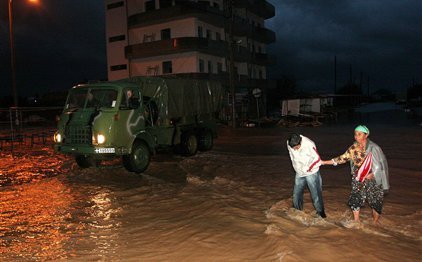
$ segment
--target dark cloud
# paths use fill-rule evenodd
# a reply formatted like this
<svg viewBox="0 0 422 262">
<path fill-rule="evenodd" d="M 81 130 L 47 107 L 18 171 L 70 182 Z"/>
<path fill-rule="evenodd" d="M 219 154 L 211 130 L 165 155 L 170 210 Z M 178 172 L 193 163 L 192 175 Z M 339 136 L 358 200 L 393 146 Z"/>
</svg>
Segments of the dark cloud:
<svg viewBox="0 0 422 262">
<path fill-rule="evenodd" d="M 345 84 L 349 79 L 349 69 L 352 64 L 353 79 L 359 79 L 361 72 L 372 80 L 370 85 L 375 89 L 386 88 L 397 90 L 408 87 L 413 80 L 422 81 L 420 74 L 422 70 L 422 24 L 421 20 L 422 2 L 409 0 L 398 1 L 392 0 L 379 1 L 373 0 L 357 0 L 351 1 L 345 0 L 327 1 L 285 0 L 281 1 L 269 0 L 276 8 L 276 16 L 267 22 L 267 26 L 277 33 L 277 43 L 270 45 L 269 50 L 278 56 L 278 65 L 270 69 L 270 76 L 275 77 L 285 74 L 294 76 L 301 88 L 332 91 L 334 86 L 334 56 L 337 56 L 338 85 Z"/>
</svg>

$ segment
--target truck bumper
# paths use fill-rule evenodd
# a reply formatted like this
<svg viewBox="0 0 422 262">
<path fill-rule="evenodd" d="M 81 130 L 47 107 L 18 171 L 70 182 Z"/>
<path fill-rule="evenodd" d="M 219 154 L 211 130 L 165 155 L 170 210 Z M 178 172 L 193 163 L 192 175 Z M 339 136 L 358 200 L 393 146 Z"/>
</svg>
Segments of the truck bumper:
<svg viewBox="0 0 422 262">
<path fill-rule="evenodd" d="M 109 155 L 109 156 L 116 155 L 122 155 L 130 153 L 122 147 L 118 148 L 114 147 L 100 147 L 81 145 L 72 145 L 74 146 L 66 145 L 55 145 L 54 147 L 56 151 L 66 154 L 81 155 L 96 155 L 100 156 L 100 155 L 104 156 Z"/>
</svg>

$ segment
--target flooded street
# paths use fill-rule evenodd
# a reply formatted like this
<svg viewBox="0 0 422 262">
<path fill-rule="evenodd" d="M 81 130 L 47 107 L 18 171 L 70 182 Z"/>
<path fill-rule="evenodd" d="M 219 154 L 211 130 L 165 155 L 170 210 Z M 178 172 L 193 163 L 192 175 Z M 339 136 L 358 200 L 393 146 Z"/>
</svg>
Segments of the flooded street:
<svg viewBox="0 0 422 262">
<path fill-rule="evenodd" d="M 100 168 L 80 169 L 71 158 L 54 153 L 49 146 L 25 152 L 14 158 L 5 152 L 1 152 L 0 178 L 0 260 L 50 260 L 65 259 L 81 261 L 284 261 L 417 261 L 422 259 L 422 208 L 420 201 L 422 196 L 420 152 L 422 148 L 421 126 L 409 126 L 400 128 L 380 125 L 370 129 L 373 140 L 383 148 L 389 162 L 391 190 L 386 197 L 380 226 L 373 226 L 369 207 L 362 209 L 363 226 L 352 224 L 352 215 L 347 205 L 350 188 L 349 166 L 322 167 L 323 193 L 327 216 L 325 220 L 315 216 L 308 191 L 306 190 L 304 212 L 293 210 L 291 204 L 294 176 L 285 143 L 288 134 L 294 131 L 302 133 L 315 141 L 322 158 L 327 159 L 342 154 L 353 141 L 353 125 L 333 126 L 259 129 L 255 128 L 231 130 L 223 126 L 212 150 L 187 158 L 167 153 L 154 156 L 148 170 L 143 175 L 136 175 L 113 163 Z"/>
</svg>

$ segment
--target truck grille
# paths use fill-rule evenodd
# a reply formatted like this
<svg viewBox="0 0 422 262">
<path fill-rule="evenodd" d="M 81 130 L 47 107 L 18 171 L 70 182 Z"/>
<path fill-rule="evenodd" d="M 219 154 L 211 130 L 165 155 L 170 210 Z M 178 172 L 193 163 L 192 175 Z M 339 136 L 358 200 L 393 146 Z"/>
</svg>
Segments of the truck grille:
<svg viewBox="0 0 422 262">
<path fill-rule="evenodd" d="M 91 127 L 89 126 L 68 126 L 65 131 L 65 138 L 66 138 L 64 142 L 66 144 L 92 144 L 92 134 Z"/>
</svg>

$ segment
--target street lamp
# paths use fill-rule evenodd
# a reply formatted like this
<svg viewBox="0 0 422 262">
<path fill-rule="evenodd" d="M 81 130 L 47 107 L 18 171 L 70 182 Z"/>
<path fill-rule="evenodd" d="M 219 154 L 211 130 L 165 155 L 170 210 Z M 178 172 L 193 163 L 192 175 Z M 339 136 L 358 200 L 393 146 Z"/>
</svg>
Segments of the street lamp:
<svg viewBox="0 0 422 262">
<path fill-rule="evenodd" d="M 18 96 L 16 84 L 16 65 L 15 52 L 14 45 L 13 24 L 13 19 L 12 4 L 13 0 L 9 0 L 8 3 L 9 26 L 9 38 L 11 54 L 11 59 L 12 79 L 12 92 L 14 104 L 15 107 L 18 107 Z M 39 0 L 27 0 L 32 4 L 38 4 Z"/>
</svg>

